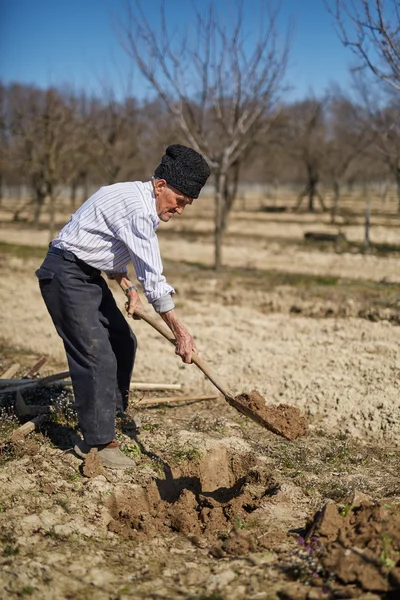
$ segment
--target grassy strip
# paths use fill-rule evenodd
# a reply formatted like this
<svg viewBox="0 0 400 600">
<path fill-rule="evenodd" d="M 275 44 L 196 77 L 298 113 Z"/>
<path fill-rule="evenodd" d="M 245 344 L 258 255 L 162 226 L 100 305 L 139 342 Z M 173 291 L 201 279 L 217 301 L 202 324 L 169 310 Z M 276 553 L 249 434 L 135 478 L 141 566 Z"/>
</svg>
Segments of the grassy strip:
<svg viewBox="0 0 400 600">
<path fill-rule="evenodd" d="M 8 243 L 4 242 L 0 242 L 0 253 L 15 256 L 19 258 L 44 258 L 47 251 L 47 247 L 41 246 L 21 245 Z"/>
<path fill-rule="evenodd" d="M 334 251 L 338 254 L 348 253 L 371 254 L 378 257 L 397 256 L 400 252 L 400 244 L 378 243 L 371 242 L 369 247 L 366 250 L 363 242 L 354 242 L 344 241 L 340 242 L 335 246 L 335 242 L 309 240 L 300 238 L 296 239 L 286 237 L 265 235 L 256 233 L 246 233 L 236 232 L 231 234 L 225 233 L 224 240 L 226 246 L 237 245 L 238 240 L 249 241 L 253 242 L 257 241 L 265 245 L 277 243 L 284 247 L 296 247 L 300 249 L 305 249 L 317 252 L 330 252 Z M 213 243 L 214 239 L 214 235 L 212 231 L 200 231 L 182 230 L 178 231 L 170 230 L 162 230 L 157 233 L 160 238 L 182 240 L 193 242 L 200 241 L 209 243 Z"/>
<path fill-rule="evenodd" d="M 300 301 L 310 301 L 317 300 L 331 306 L 335 304 L 339 307 L 347 304 L 350 299 L 366 310 L 387 308 L 398 310 L 400 305 L 399 285 L 395 283 L 355 280 L 328 276 L 281 272 L 277 271 L 226 267 L 218 272 L 200 263 L 188 262 L 165 261 L 165 269 L 167 277 L 172 280 L 178 276 L 191 284 L 203 293 L 212 293 L 214 297 L 229 290 L 233 291 L 240 288 L 250 292 L 259 291 L 267 293 L 278 288 L 291 288 Z M 217 280 L 217 286 L 210 289 L 208 283 L 210 279 Z"/>
<path fill-rule="evenodd" d="M 212 268 L 200 262 L 182 261 L 174 261 L 167 259 L 164 263 L 166 275 L 172 277 L 180 276 L 187 281 L 192 280 L 197 283 L 203 278 L 205 287 L 210 278 L 218 280 L 220 289 L 225 290 L 241 286 L 252 290 L 269 291 L 278 287 L 290 287 L 306 293 L 309 298 L 315 297 L 322 299 L 339 301 L 348 298 L 361 301 L 365 304 L 371 303 L 376 306 L 385 307 L 398 306 L 399 300 L 398 284 L 393 283 L 365 281 L 339 278 L 327 275 L 316 275 L 297 273 L 290 273 L 272 270 L 267 270 L 232 267 L 224 267 L 221 271 L 217 272 Z M 0 242 L 0 254 L 17 256 L 21 258 L 44 258 L 47 248 L 40 246 L 20 245 Z"/>
</svg>

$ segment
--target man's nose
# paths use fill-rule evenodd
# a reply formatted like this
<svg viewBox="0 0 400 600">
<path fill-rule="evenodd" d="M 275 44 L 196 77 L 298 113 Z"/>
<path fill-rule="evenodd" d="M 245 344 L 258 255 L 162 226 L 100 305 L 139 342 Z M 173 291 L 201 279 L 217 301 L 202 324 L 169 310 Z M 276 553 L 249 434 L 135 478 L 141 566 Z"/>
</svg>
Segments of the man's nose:
<svg viewBox="0 0 400 600">
<path fill-rule="evenodd" d="M 180 215 L 182 215 L 184 208 L 183 206 L 178 207 L 180 206 L 178 206 L 175 210 L 175 212 L 179 214 Z"/>
</svg>

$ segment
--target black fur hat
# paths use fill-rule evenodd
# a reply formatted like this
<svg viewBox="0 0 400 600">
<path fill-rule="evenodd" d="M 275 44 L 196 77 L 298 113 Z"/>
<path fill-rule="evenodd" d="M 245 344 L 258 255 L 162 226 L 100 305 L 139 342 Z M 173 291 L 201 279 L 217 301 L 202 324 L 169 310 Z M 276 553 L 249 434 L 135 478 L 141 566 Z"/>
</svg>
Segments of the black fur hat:
<svg viewBox="0 0 400 600">
<path fill-rule="evenodd" d="M 205 160 L 197 151 L 179 144 L 175 144 L 168 147 L 164 156 L 163 156 L 160 164 L 155 171 L 154 176 L 159 179 L 165 179 L 167 183 L 186 196 L 190 198 L 198 198 L 201 190 L 205 184 L 211 172 L 209 166 Z"/>
</svg>

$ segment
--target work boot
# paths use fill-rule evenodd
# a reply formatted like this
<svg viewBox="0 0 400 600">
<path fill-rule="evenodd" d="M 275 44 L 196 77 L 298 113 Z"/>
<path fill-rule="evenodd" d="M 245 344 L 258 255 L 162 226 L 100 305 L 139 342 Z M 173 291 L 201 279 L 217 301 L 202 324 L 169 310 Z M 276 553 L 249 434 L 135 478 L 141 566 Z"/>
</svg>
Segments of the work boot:
<svg viewBox="0 0 400 600">
<path fill-rule="evenodd" d="M 134 467 L 135 463 L 121 452 L 118 441 L 114 440 L 108 444 L 94 446 L 90 446 L 83 440 L 79 440 L 74 447 L 75 453 L 82 458 L 86 458 L 92 448 L 97 448 L 100 459 L 105 467 L 113 469 L 124 469 Z"/>
</svg>

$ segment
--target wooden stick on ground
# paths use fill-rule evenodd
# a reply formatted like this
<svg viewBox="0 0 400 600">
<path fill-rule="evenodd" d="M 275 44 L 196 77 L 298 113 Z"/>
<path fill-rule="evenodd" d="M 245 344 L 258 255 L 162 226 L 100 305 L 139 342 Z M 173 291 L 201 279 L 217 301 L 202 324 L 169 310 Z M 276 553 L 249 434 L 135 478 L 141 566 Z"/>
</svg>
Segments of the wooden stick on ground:
<svg viewBox="0 0 400 600">
<path fill-rule="evenodd" d="M 66 377 L 68 377 L 69 373 L 65 372 L 55 379 L 49 381 L 50 377 L 56 378 L 56 375 L 38 379 L 32 381 L 25 378 L 20 379 L 4 378 L 0 378 L 0 389 L 8 388 L 2 392 L 8 391 L 6 393 L 11 392 L 24 386 L 25 388 L 41 386 L 50 386 L 55 384 L 59 385 L 60 384 L 67 386 L 72 384 L 71 380 L 60 381 Z M 142 382 L 130 382 L 130 390 L 175 391 L 182 389 L 182 384 L 176 384 L 150 383 Z"/>
<path fill-rule="evenodd" d="M 26 436 L 37 428 L 46 420 L 47 416 L 45 415 L 40 415 L 33 418 L 15 430 L 10 437 L 10 442 L 18 442 L 23 441 Z"/>
<path fill-rule="evenodd" d="M 159 404 L 165 404 L 171 402 L 193 402 L 211 400 L 218 398 L 218 395 L 207 395 L 203 396 L 176 396 L 172 397 L 152 398 L 147 399 L 143 400 L 136 404 L 136 408 L 140 408 L 142 406 L 154 405 Z"/>
<path fill-rule="evenodd" d="M 178 390 L 182 389 L 182 384 L 167 384 L 157 383 L 135 382 L 132 381 L 130 384 L 130 390 L 151 390 L 155 391 L 160 390 L 158 391 Z"/>
<path fill-rule="evenodd" d="M 41 356 L 39 360 L 31 368 L 31 369 L 27 372 L 26 377 L 31 378 L 35 376 L 46 361 L 46 356 Z"/>
<path fill-rule="evenodd" d="M 45 377 L 37 379 L 33 381 L 25 380 L 17 380 L 20 382 L 15 385 L 10 385 L 0 390 L 0 394 L 9 393 L 18 390 L 35 388 L 36 387 L 64 379 L 69 376 L 69 371 L 67 371 Z M 1 387 L 1 380 L 0 385 Z"/>
<path fill-rule="evenodd" d="M 38 381 L 40 382 L 39 385 L 49 387 L 53 385 L 72 385 L 71 380 L 59 380 L 48 383 L 44 383 L 38 379 L 30 379 L 25 377 L 23 378 L 0 378 L 0 388 L 4 388 L 12 386 L 16 388 L 22 385 L 30 384 L 35 383 Z"/>
<path fill-rule="evenodd" d="M 21 366 L 17 363 L 15 363 L 11 365 L 2 375 L 3 378 L 12 378 L 19 369 L 20 367 Z"/>
</svg>

